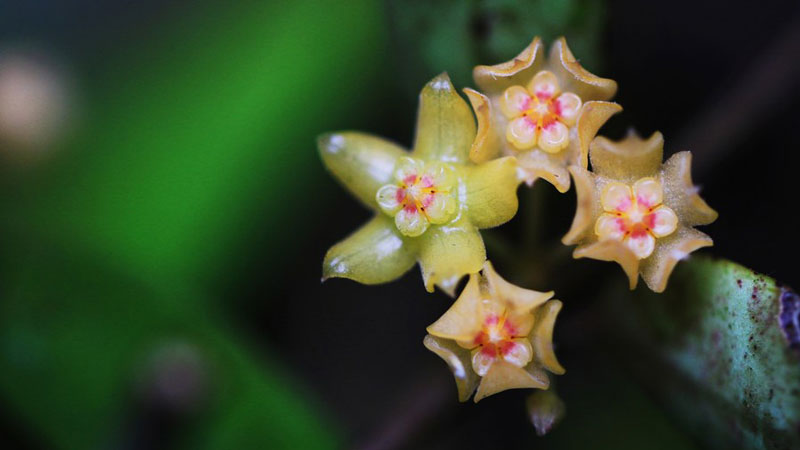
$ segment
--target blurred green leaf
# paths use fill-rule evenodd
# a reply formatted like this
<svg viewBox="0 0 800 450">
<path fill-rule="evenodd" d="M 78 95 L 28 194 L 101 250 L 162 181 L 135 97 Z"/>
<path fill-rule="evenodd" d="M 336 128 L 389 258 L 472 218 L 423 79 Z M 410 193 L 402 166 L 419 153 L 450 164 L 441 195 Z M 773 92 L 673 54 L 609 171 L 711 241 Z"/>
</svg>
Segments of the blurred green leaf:
<svg viewBox="0 0 800 450">
<path fill-rule="evenodd" d="M 800 299 L 772 279 L 731 262 L 698 257 L 678 266 L 665 293 L 660 296 L 642 288 L 633 299 L 619 290 L 612 296 L 610 317 L 619 333 L 618 349 L 641 380 L 667 405 L 681 423 L 709 447 L 722 449 L 737 448 L 772 449 L 800 448 L 800 357 L 787 338 L 779 318 L 783 306 L 793 308 L 795 327 Z"/>
<path fill-rule="evenodd" d="M 236 260 L 237 250 L 247 246 L 247 238 L 264 226 L 276 233 L 305 225 L 305 197 L 312 196 L 315 178 L 303 175 L 319 166 L 313 138 L 339 117 L 357 109 L 374 79 L 382 49 L 381 10 L 373 1 L 361 0 L 346 3 L 307 1 L 222 3 L 194 5 L 188 14 L 152 32 L 152 39 L 121 50 L 104 61 L 89 84 L 84 128 L 24 205 L 15 200 L 9 207 L 29 207 L 24 216 L 40 232 L 117 257 L 126 267 L 155 282 L 174 283 L 175 279 L 207 282 L 225 264 Z M 274 239 L 275 246 L 287 241 Z"/>
<path fill-rule="evenodd" d="M 337 443 L 311 401 L 298 393 L 297 382 L 268 355 L 254 356 L 241 337 L 233 334 L 221 301 L 206 293 L 213 279 L 238 268 L 234 260 L 260 227 L 276 235 L 313 226 L 307 219 L 307 197 L 315 195 L 313 171 L 321 173 L 314 141 L 315 135 L 362 105 L 384 43 L 379 5 L 367 0 L 339 3 L 304 0 L 291 2 L 198 3 L 183 15 L 142 34 L 149 37 L 106 57 L 86 82 L 84 126 L 74 141 L 44 170 L 22 180 L 2 194 L 3 255 L 0 312 L 0 396 L 50 447 L 68 449 L 98 448 L 125 442 L 126 427 L 135 426 L 137 377 L 146 377 L 148 360 L 163 346 L 175 341 L 195 347 L 208 365 L 209 403 L 198 410 L 176 442 L 191 449 L 272 448 L 329 448 Z M 269 250 L 277 252 L 292 240 L 272 238 Z"/>
</svg>

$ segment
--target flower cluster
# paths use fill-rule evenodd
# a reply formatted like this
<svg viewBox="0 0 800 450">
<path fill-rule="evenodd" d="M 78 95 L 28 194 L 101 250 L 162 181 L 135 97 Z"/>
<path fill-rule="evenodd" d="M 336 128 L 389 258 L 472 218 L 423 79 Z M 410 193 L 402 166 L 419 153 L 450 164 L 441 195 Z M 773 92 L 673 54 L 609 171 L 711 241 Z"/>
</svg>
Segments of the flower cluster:
<svg viewBox="0 0 800 450">
<path fill-rule="evenodd" d="M 321 159 L 333 176 L 375 214 L 366 224 L 330 249 L 323 261 L 323 279 L 342 277 L 370 285 L 392 281 L 419 263 L 425 289 L 431 293 L 436 286 L 455 298 L 458 281 L 468 275 L 468 282 L 450 308 L 429 329 L 423 345 L 446 361 L 454 374 L 461 402 L 474 395 L 475 401 L 504 390 L 518 388 L 548 389 L 550 382 L 547 373 L 565 373 L 555 356 L 552 342 L 555 320 L 563 304 L 552 295 L 518 287 L 501 278 L 489 263 L 480 230 L 501 225 L 514 217 L 518 209 L 517 190 L 521 183 L 531 185 L 541 177 L 563 193 L 575 184 L 579 204 L 571 228 L 562 240 L 565 245 L 577 245 L 573 257 L 618 262 L 634 288 L 640 275 L 651 290 L 662 292 L 676 263 L 698 248 L 713 245 L 710 238 L 693 227 L 714 222 L 717 214 L 700 198 L 690 176 L 691 154 L 680 151 L 662 165 L 663 139 L 658 132 L 646 141 L 632 135 L 617 143 L 596 135 L 601 126 L 622 107 L 610 101 L 618 87 L 613 80 L 597 77 L 580 66 L 562 37 L 554 43 L 546 56 L 539 37 L 511 61 L 492 66 L 476 66 L 473 75 L 478 89 L 464 89 L 469 104 L 459 95 L 445 73 L 428 82 L 420 94 L 415 140 L 410 152 L 387 140 L 357 132 L 334 132 L 318 138 Z"/>
</svg>

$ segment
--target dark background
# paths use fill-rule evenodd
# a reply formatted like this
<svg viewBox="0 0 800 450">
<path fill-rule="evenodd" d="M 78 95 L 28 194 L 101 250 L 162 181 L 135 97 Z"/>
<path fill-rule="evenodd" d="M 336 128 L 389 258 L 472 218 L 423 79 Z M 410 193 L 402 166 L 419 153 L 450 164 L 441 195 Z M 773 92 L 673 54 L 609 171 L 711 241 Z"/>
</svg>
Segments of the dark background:
<svg viewBox="0 0 800 450">
<path fill-rule="evenodd" d="M 451 302 L 443 293 L 425 294 L 418 269 L 388 285 L 364 286 L 342 279 L 319 284 L 321 259 L 327 249 L 371 216 L 327 175 L 316 156 L 315 135 L 334 129 L 362 129 L 407 145 L 412 141 L 417 89 L 440 71 L 449 70 L 459 89 L 470 82 L 466 66 L 504 61 L 541 33 L 548 42 L 563 33 L 590 71 L 620 83 L 616 100 L 625 108 L 601 132 L 618 139 L 632 126 L 643 136 L 662 131 L 667 153 L 687 149 L 694 152 L 693 178 L 721 218 L 703 229 L 716 243 L 707 253 L 728 258 L 793 286 L 800 286 L 795 260 L 800 249 L 795 218 L 800 112 L 800 8 L 796 2 L 572 2 L 562 27 L 521 12 L 559 2 L 359 2 L 301 7 L 284 1 L 255 7 L 256 2 L 205 2 L 5 0 L 0 5 L 0 48 L 36 48 L 74 84 L 75 122 L 45 158 L 27 158 L 25 146 L 8 144 L 3 172 L 2 272 L 3 358 L 0 362 L 0 439 L 14 448 L 306 448 L 319 446 L 371 448 L 571 448 L 591 442 L 593 448 L 695 448 L 696 444 L 620 366 L 587 317 L 603 279 L 624 277 L 618 269 L 595 261 L 561 259 L 546 265 L 499 257 L 495 262 L 500 273 L 535 290 L 554 289 L 566 305 L 555 334 L 559 358 L 569 372 L 556 380 L 558 393 L 567 402 L 567 418 L 549 437 L 537 438 L 524 412 L 525 392 L 511 391 L 476 404 L 459 405 L 447 367 L 421 345 L 425 327 L 441 315 Z M 503 242 L 524 242 L 529 224 L 542 223 L 535 251 L 546 252 L 570 226 L 575 194 L 560 195 L 542 181 L 532 191 L 520 190 L 523 211 L 510 223 L 486 238 L 490 259 L 502 253 Z M 25 366 L 38 345 L 58 352 L 47 339 L 68 340 L 72 330 L 91 330 L 109 314 L 119 314 L 108 346 L 102 326 L 78 339 L 67 355 L 30 377 Z M 237 182 L 216 181 L 215 159 L 193 166 L 195 154 L 206 151 L 243 163 L 225 173 Z M 153 189 L 95 192 L 115 189 L 115 175 L 95 176 L 92 171 L 129 171 Z M 186 89 L 188 123 L 166 126 L 177 118 L 159 110 L 181 113 L 170 93 Z M 191 189 L 159 205 L 173 185 L 210 185 L 199 194 Z M 22 348 L 22 362 L 9 354 L 26 335 L 34 343 Z M 161 237 L 162 217 L 175 219 L 174 232 Z M 236 394 L 236 380 L 250 379 L 256 388 Z M 170 246 L 185 233 L 196 237 L 193 244 Z M 116 166 L 116 151 L 139 155 Z M 87 418 L 67 425 L 55 423 L 72 414 Z M 175 151 L 176 164 L 160 165 L 165 153 Z M 73 315 L 63 335 L 49 332 Z M 439 54 L 464 55 L 437 65 Z M 136 98 L 164 95 L 163 105 Z M 149 114 L 153 125 L 129 125 Z M 186 219 L 169 215 L 186 204 Z M 100 363 L 109 353 L 120 355 L 117 362 Z M 192 117 L 195 108 L 208 108 L 207 116 Z M 194 202 L 198 195 L 219 196 L 208 202 Z M 234 139 L 225 133 L 246 121 Z M 141 328 L 126 335 L 118 329 L 129 325 Z M 167 356 L 145 367 L 165 347 Z M 237 107 L 244 98 L 253 114 Z M 120 230 L 131 239 L 114 240 Z M 167 317 L 153 326 L 151 316 Z M 218 226 L 216 215 L 230 218 Z"/>
</svg>

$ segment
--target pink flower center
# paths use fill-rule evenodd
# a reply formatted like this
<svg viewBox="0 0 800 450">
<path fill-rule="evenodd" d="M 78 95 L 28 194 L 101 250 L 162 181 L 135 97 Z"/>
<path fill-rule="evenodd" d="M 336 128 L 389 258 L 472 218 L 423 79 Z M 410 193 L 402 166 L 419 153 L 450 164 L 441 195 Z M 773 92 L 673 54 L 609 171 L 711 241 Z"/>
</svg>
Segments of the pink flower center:
<svg viewBox="0 0 800 450">
<path fill-rule="evenodd" d="M 434 182 L 432 177 L 426 174 L 420 175 L 414 173 L 403 178 L 396 193 L 396 200 L 406 212 L 412 213 L 419 212 L 424 213 L 426 209 L 434 202 L 438 189 Z"/>
<path fill-rule="evenodd" d="M 523 103 L 522 107 L 523 111 L 521 116 L 525 118 L 529 126 L 535 127 L 537 137 L 544 130 L 548 130 L 562 119 L 561 114 L 561 108 L 559 104 L 549 93 L 543 92 L 537 92 Z"/>
<path fill-rule="evenodd" d="M 490 314 L 485 320 L 481 330 L 476 336 L 473 342 L 480 347 L 480 352 L 486 356 L 493 358 L 506 356 L 515 349 L 516 344 L 511 340 L 517 337 L 518 332 L 515 326 L 507 319 L 505 315 L 501 316 Z"/>
</svg>

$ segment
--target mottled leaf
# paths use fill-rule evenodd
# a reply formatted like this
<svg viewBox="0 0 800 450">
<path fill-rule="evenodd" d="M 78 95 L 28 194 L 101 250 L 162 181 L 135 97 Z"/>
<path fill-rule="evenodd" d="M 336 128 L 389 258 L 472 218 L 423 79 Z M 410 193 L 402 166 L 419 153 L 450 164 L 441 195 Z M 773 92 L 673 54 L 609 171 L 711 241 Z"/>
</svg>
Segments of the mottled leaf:
<svg viewBox="0 0 800 450">
<path fill-rule="evenodd" d="M 729 261 L 698 258 L 678 266 L 666 291 L 659 295 L 640 288 L 633 299 L 618 292 L 612 296 L 610 313 L 614 322 L 621 354 L 640 379 L 659 397 L 682 424 L 709 447 L 722 449 L 737 448 L 772 449 L 800 448 L 800 353 L 798 349 L 798 314 L 800 302 L 796 294 L 772 279 Z"/>
</svg>

